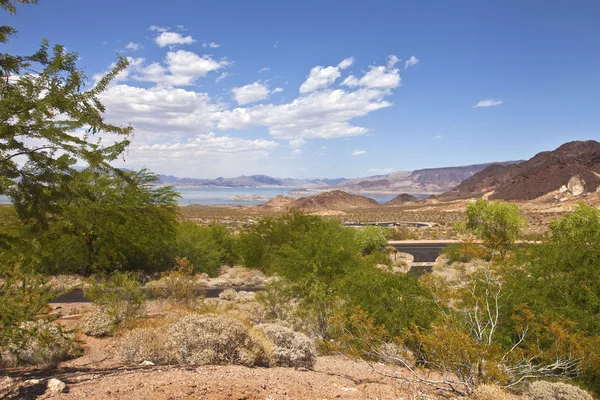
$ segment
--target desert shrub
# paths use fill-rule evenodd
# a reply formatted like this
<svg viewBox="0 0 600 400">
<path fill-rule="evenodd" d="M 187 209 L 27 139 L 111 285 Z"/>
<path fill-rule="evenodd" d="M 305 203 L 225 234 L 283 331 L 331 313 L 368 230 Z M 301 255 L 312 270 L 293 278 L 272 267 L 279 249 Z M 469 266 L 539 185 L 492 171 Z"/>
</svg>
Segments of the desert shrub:
<svg viewBox="0 0 600 400">
<path fill-rule="evenodd" d="M 291 303 L 294 298 L 294 294 L 289 282 L 282 278 L 275 276 L 265 285 L 265 290 L 256 293 L 256 299 L 265 309 L 267 318 L 271 320 L 288 320 L 293 312 Z"/>
<path fill-rule="evenodd" d="M 183 364 L 203 365 L 210 364 L 236 364 L 248 366 L 263 365 L 268 365 L 268 356 L 264 340 L 254 334 L 239 321 L 230 317 L 207 314 L 206 315 L 192 316 L 185 317 L 171 326 L 167 332 L 174 349 L 177 362 Z"/>
<path fill-rule="evenodd" d="M 255 269 L 251 269 L 240 266 L 236 266 L 222 265 L 219 269 L 217 283 L 227 286 L 229 285 L 236 286 L 260 286 L 265 284 L 266 276 L 260 271 Z"/>
<path fill-rule="evenodd" d="M 353 308 L 358 306 L 374 318 L 375 324 L 383 326 L 392 335 L 396 336 L 400 335 L 413 324 L 427 327 L 436 314 L 436 308 L 428 289 L 422 286 L 417 279 L 403 274 L 391 274 L 366 264 L 360 269 L 349 275 L 338 284 L 338 291 L 346 301 L 348 307 Z"/>
<path fill-rule="evenodd" d="M 475 259 L 490 259 L 490 252 L 483 246 L 481 244 L 477 243 L 470 239 L 466 239 L 461 243 L 450 244 L 443 249 L 442 254 L 446 256 L 449 264 L 457 262 L 467 263 L 472 261 Z"/>
<path fill-rule="evenodd" d="M 87 335 L 94 337 L 103 337 L 112 335 L 116 327 L 113 318 L 107 313 L 103 311 L 94 311 L 83 316 L 79 323 L 80 331 Z"/>
<path fill-rule="evenodd" d="M 511 396 L 502 388 L 496 385 L 490 384 L 479 385 L 475 390 L 474 395 L 474 400 L 510 400 Z"/>
<path fill-rule="evenodd" d="M 228 288 L 219 293 L 219 298 L 223 300 L 232 301 L 234 301 L 237 295 L 237 291 L 236 290 L 231 288 Z"/>
<path fill-rule="evenodd" d="M 526 392 L 529 399 L 534 400 L 593 400 L 591 395 L 585 391 L 575 386 L 559 382 L 555 383 L 543 381 L 535 381 L 529 385 Z"/>
<path fill-rule="evenodd" d="M 316 362 L 316 350 L 314 344 L 306 335 L 277 324 L 260 324 L 255 327 L 264 334 L 273 344 L 271 358 L 270 366 L 295 367 L 301 367 L 309 369 L 313 369 Z"/>
<path fill-rule="evenodd" d="M 44 320 L 24 322 L 20 327 L 22 340 L 18 343 L 11 343 L 1 350 L 0 366 L 4 366 L 13 367 L 21 365 L 32 365 L 44 367 L 55 367 L 61 361 L 69 359 L 80 355 L 80 350 L 74 339 L 73 333 L 63 331 L 62 327 L 50 323 Z"/>
<path fill-rule="evenodd" d="M 6 357 L 10 357 L 8 362 L 12 364 L 20 362 L 19 354 L 39 336 L 40 341 L 38 347 L 50 340 L 55 336 L 44 334 L 44 330 L 26 328 L 42 318 L 48 319 L 48 303 L 55 295 L 54 290 L 47 284 L 47 280 L 39 274 L 23 273 L 21 264 L 17 263 L 10 268 L 4 265 L 0 272 L 0 363 L 4 363 Z M 60 334 L 55 338 L 60 341 Z M 12 350 L 17 352 L 11 355 Z"/>
<path fill-rule="evenodd" d="M 146 297 L 143 292 L 134 274 L 125 272 L 114 272 L 112 275 L 103 277 L 99 280 L 91 279 L 89 287 L 84 289 L 84 293 L 87 298 L 98 307 L 99 310 L 107 314 L 113 321 L 115 327 L 123 327 L 128 328 L 133 326 L 137 320 L 145 314 Z"/>
<path fill-rule="evenodd" d="M 193 265 L 194 272 L 201 273 L 207 273 L 212 276 L 215 276 L 220 266 L 224 264 L 233 264 L 237 262 L 238 258 L 234 251 L 234 239 L 229 230 L 224 226 L 220 225 L 204 226 L 200 226 L 190 220 L 182 223 L 178 224 L 175 237 L 174 252 L 177 257 L 186 258 Z"/>
<path fill-rule="evenodd" d="M 176 264 L 174 269 L 163 273 L 158 281 L 150 282 L 148 285 L 155 296 L 166 300 L 171 306 L 190 307 L 194 306 L 203 288 L 203 287 L 195 278 L 193 271 L 193 267 L 189 261 L 185 258 L 175 257 Z"/>
<path fill-rule="evenodd" d="M 361 266 L 360 253 L 362 249 L 360 244 L 356 241 L 354 229 L 343 227 L 340 222 L 294 212 L 275 218 L 266 218 L 253 225 L 248 227 L 241 233 L 238 245 L 239 250 L 247 267 L 260 269 L 271 273 L 275 273 L 293 282 L 302 282 L 310 275 L 320 279 L 328 285 L 336 279 Z"/>
<path fill-rule="evenodd" d="M 125 333 L 118 342 L 117 349 L 118 357 L 124 362 L 130 364 L 138 364 L 144 361 L 150 361 L 156 364 L 171 364 L 176 362 L 176 356 L 170 339 L 165 329 L 159 328 L 136 328 Z"/>
</svg>

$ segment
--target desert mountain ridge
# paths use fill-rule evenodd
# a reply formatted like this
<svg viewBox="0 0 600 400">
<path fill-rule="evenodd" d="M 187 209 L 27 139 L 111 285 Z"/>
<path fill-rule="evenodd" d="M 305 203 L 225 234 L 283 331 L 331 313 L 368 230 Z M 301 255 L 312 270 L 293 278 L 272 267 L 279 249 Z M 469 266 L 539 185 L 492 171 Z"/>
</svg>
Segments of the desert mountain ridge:
<svg viewBox="0 0 600 400">
<path fill-rule="evenodd" d="M 467 178 L 491 165 L 491 163 L 463 166 L 426 169 L 411 171 L 398 171 L 385 175 L 378 175 L 367 177 L 348 179 L 344 178 L 326 179 L 310 179 L 276 178 L 264 175 L 241 176 L 230 178 L 203 179 L 189 178 L 181 178 L 169 175 L 159 175 L 159 184 L 180 187 L 196 187 L 200 188 L 221 187 L 287 187 L 313 189 L 338 190 L 353 193 L 390 193 L 395 194 L 399 193 L 418 194 L 439 194 L 451 189 Z M 514 162 L 500 163 L 509 164 Z"/>
<path fill-rule="evenodd" d="M 354 193 L 383 193 L 432 194 L 437 194 L 442 193 L 451 189 L 469 177 L 493 164 L 494 163 L 486 163 L 463 166 L 438 168 L 423 169 L 412 171 L 403 171 L 393 172 L 389 174 L 363 178 L 357 178 L 345 180 L 332 187 L 332 188 Z M 520 161 L 509 161 L 498 164 L 505 165 L 509 165 Z"/>
<path fill-rule="evenodd" d="M 597 192 L 600 188 L 600 143 L 593 140 L 587 141 L 575 141 L 566 143 L 552 151 L 540 152 L 530 159 L 516 164 L 506 165 L 494 164 L 466 179 L 451 190 L 437 197 L 440 201 L 486 197 L 493 200 L 533 200 L 557 191 L 557 196 L 566 193 L 574 195 Z"/>
</svg>

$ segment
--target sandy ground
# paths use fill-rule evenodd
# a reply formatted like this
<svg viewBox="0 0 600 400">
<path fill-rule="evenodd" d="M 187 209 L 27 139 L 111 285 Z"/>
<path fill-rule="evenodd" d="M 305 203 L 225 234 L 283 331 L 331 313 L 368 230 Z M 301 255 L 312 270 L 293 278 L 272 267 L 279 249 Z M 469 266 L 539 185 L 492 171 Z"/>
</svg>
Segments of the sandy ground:
<svg viewBox="0 0 600 400">
<path fill-rule="evenodd" d="M 249 400 L 302 399 L 446 399 L 454 397 L 437 395 L 427 388 L 400 382 L 374 374 L 366 362 L 358 362 L 339 356 L 320 357 L 314 371 L 289 368 L 250 368 L 239 366 L 204 366 L 200 367 L 168 366 L 135 367 L 115 366 L 101 368 L 96 366 L 74 368 L 65 366 L 53 371 L 30 371 L 12 376 L 14 385 L 17 381 L 22 382 L 20 391 L 5 398 L 18 399 L 172 399 L 243 399 Z M 45 392 L 46 380 L 54 377 L 67 384 L 67 393 L 54 394 Z M 404 372 L 397 367 L 398 374 Z"/>
<path fill-rule="evenodd" d="M 311 399 L 447 399 L 453 396 L 441 396 L 426 386 L 410 384 L 382 376 L 374 372 L 369 364 L 363 361 L 356 361 L 340 355 L 319 357 L 314 370 L 287 368 L 250 368 L 239 366 L 124 366 L 114 354 L 116 338 L 92 338 L 79 333 L 77 337 L 85 351 L 81 357 L 63 362 L 55 369 L 43 370 L 28 368 L 0 371 L 0 399 L 122 399 L 127 400 L 142 399 L 146 400 L 155 399 L 244 399 L 248 400 Z M 76 328 L 81 314 L 76 313 L 89 311 L 94 307 L 86 303 L 56 304 L 57 311 L 63 315 L 60 321 L 66 328 Z M 48 379 L 57 378 L 67 385 L 64 393 L 51 393 L 47 391 Z M 157 302 L 149 302 L 148 314 L 164 311 Z M 385 366 L 386 370 L 405 376 L 407 371 L 397 366 Z M 384 367 L 376 363 L 378 369 Z"/>
</svg>

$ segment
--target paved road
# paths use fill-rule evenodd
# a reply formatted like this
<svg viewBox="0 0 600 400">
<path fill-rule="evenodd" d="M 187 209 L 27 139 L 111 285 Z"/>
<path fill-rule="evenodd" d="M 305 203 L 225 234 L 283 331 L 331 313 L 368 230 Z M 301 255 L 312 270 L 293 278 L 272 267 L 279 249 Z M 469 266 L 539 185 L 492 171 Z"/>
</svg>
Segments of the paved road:
<svg viewBox="0 0 600 400">
<path fill-rule="evenodd" d="M 90 301 L 83 295 L 83 290 L 79 289 L 75 289 L 51 301 L 50 303 L 65 303 L 86 302 Z M 203 294 L 207 298 L 217 298 L 218 296 L 225 288 L 208 288 L 203 291 L 198 293 L 198 295 Z M 249 291 L 254 292 L 265 289 L 260 287 L 233 287 L 238 291 Z M 152 293 L 146 290 L 146 294 L 150 297 L 152 297 Z"/>
<path fill-rule="evenodd" d="M 414 263 L 433 263 L 445 247 L 452 242 L 415 242 L 405 241 L 403 242 L 391 242 L 390 245 L 394 246 L 398 251 L 414 255 Z M 54 299 L 53 303 L 87 302 L 81 290 L 76 290 Z M 431 266 L 421 266 L 412 266 L 409 274 L 419 276 L 427 272 L 431 272 Z M 216 298 L 223 289 L 212 288 L 206 290 L 205 295 L 208 298 Z M 236 288 L 237 290 L 254 291 L 260 290 L 263 288 Z"/>
<path fill-rule="evenodd" d="M 414 256 L 414 262 L 435 262 L 437 257 L 441 254 L 442 250 L 453 242 L 419 242 L 415 243 L 407 242 L 396 243 L 392 242 L 390 244 L 401 252 L 410 254 Z"/>
</svg>

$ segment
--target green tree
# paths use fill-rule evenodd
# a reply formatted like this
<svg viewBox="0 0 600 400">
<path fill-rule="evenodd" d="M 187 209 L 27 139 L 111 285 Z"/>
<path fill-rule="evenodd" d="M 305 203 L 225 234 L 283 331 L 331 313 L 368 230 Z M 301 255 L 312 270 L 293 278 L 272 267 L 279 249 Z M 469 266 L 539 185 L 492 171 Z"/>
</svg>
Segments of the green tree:
<svg viewBox="0 0 600 400">
<path fill-rule="evenodd" d="M 122 127 L 106 123 L 102 115 L 105 110 L 99 99 L 100 93 L 104 91 L 112 79 L 128 65 L 124 58 L 119 58 L 116 67 L 91 87 L 86 89 L 87 79 L 83 71 L 77 67 L 77 53 L 67 52 L 63 46 L 57 45 L 51 50 L 45 39 L 36 53 L 25 56 L 0 53 L 0 193 L 10 196 L 21 218 L 37 221 L 42 229 L 48 225 L 45 217 L 48 210 L 52 211 L 53 202 L 63 195 L 62 189 L 72 174 L 75 161 L 79 160 L 92 166 L 110 169 L 109 162 L 117 158 L 129 144 L 132 126 Z M 36 0 L 0 0 L 0 7 L 12 14 L 17 12 L 16 4 L 34 4 Z M 6 42 L 17 32 L 14 28 L 4 25 L 0 27 L 0 42 Z M 124 139 L 104 146 L 100 140 L 101 133 L 113 134 Z"/>
<path fill-rule="evenodd" d="M 44 233 L 42 245 L 46 248 L 46 263 L 55 264 L 57 269 L 65 267 L 61 263 L 63 253 L 54 251 L 55 243 L 72 246 L 68 254 L 82 254 L 84 259 L 79 259 L 79 272 L 86 274 L 93 272 L 124 268 L 129 269 L 155 270 L 164 268 L 172 263 L 171 244 L 175 233 L 177 212 L 176 193 L 169 187 L 153 187 L 156 176 L 144 170 L 137 172 L 127 171 L 116 174 L 100 169 L 88 168 L 81 171 L 73 172 L 69 187 L 62 190 L 66 194 L 55 204 L 56 214 L 52 215 L 52 222 L 48 232 Z"/>
<path fill-rule="evenodd" d="M 363 249 L 363 254 L 369 254 L 374 252 L 380 249 L 386 247 L 389 235 L 389 230 L 385 228 L 377 226 L 367 226 L 357 230 L 355 236 L 357 241 Z"/>
<path fill-rule="evenodd" d="M 497 255 L 501 258 L 504 258 L 506 254 L 512 247 L 514 243 L 520 236 L 526 224 L 526 220 L 521 215 L 517 204 L 497 201 L 490 202 L 483 199 L 478 199 L 475 203 L 469 204 L 466 211 L 467 216 L 466 229 L 471 232 L 483 242 L 484 246 L 490 250 L 492 258 Z"/>
</svg>

